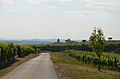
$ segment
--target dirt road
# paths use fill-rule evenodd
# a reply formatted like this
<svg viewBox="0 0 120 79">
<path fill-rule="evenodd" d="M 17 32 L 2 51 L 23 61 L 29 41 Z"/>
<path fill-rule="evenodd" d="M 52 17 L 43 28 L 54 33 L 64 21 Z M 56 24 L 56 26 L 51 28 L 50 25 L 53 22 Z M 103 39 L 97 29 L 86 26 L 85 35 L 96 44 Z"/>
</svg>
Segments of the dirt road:
<svg viewBox="0 0 120 79">
<path fill-rule="evenodd" d="M 0 79 L 58 79 L 56 72 L 55 72 L 53 64 L 50 58 L 50 54 L 48 53 L 41 53 L 41 55 L 26 62 L 19 66 L 9 73 L 1 78 Z"/>
</svg>

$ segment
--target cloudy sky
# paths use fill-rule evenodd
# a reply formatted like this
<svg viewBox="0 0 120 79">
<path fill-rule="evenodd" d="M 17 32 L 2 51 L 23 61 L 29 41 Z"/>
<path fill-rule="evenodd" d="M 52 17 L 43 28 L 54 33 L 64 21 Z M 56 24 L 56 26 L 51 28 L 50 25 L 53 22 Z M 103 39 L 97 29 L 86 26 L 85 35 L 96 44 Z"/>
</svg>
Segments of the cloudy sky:
<svg viewBox="0 0 120 79">
<path fill-rule="evenodd" d="M 0 38 L 22 39 L 41 39 L 58 38 L 62 38 L 67 39 L 65 38 L 78 39 L 88 39 L 92 31 L 93 27 L 101 27 L 103 30 L 106 38 L 111 37 L 113 37 L 113 39 L 120 39 L 120 0 L 0 0 Z"/>
</svg>

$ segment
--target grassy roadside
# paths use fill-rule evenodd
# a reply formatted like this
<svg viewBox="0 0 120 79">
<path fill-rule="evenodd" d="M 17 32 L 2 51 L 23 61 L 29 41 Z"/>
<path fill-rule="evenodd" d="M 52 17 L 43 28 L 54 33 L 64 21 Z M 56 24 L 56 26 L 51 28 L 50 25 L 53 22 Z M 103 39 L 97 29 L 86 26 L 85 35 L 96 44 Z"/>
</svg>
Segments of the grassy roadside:
<svg viewBox="0 0 120 79">
<path fill-rule="evenodd" d="M 104 70 L 101 72 L 94 68 L 88 66 L 80 62 L 74 58 L 71 57 L 65 54 L 61 53 L 51 53 L 51 58 L 52 60 L 55 64 L 55 68 L 59 75 L 60 75 L 61 79 L 120 79 L 119 72 L 116 72 Z"/>
<path fill-rule="evenodd" d="M 16 62 L 12 64 L 8 67 L 4 69 L 0 70 L 0 77 L 6 74 L 18 66 L 27 61 L 39 55 L 40 54 L 31 54 L 23 58 L 17 58 L 17 62 Z"/>
</svg>

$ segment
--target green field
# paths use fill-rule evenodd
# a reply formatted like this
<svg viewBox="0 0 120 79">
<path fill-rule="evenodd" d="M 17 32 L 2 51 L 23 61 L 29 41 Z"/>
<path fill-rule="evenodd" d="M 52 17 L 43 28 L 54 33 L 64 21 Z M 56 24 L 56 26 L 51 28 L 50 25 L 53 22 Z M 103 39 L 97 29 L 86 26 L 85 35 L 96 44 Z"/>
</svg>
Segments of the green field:
<svg viewBox="0 0 120 79">
<path fill-rule="evenodd" d="M 94 67 L 98 67 L 99 61 L 99 59 L 97 55 L 95 54 L 97 53 L 85 51 L 70 50 L 66 50 L 65 53 L 73 57 L 82 62 L 86 64 L 90 64 L 94 66 Z M 101 57 L 100 62 L 101 68 L 104 69 L 112 70 L 116 71 L 120 71 L 120 54 L 112 53 L 110 53 L 104 52 Z"/>
<path fill-rule="evenodd" d="M 120 73 L 118 72 L 105 70 L 99 71 L 97 69 L 83 63 L 79 61 L 75 58 L 68 55 L 69 54 L 59 53 L 52 53 L 51 56 L 52 56 L 51 58 L 55 64 L 55 68 L 57 72 L 61 78 L 62 79 L 119 79 L 120 77 Z"/>
</svg>

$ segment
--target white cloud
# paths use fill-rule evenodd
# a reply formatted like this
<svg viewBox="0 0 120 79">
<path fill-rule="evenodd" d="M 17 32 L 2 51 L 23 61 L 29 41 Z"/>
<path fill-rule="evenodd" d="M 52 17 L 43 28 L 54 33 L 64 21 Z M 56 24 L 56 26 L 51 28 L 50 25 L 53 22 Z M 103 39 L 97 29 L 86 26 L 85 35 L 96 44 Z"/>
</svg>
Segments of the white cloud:
<svg viewBox="0 0 120 79">
<path fill-rule="evenodd" d="M 7 11 L 13 13 L 18 13 L 23 12 L 21 10 L 13 9 Z"/>
<path fill-rule="evenodd" d="M 120 0 L 104 0 L 106 1 L 98 0 L 80 0 L 84 2 L 85 2 L 87 6 L 96 8 L 100 8 L 113 9 L 120 9 Z"/>
<path fill-rule="evenodd" d="M 73 0 L 57 0 L 55 1 L 62 2 L 71 2 Z"/>
<path fill-rule="evenodd" d="M 66 3 L 73 2 L 73 0 L 55 0 L 55 2 L 60 4 L 63 5 Z"/>
<path fill-rule="evenodd" d="M 14 4 L 14 1 L 12 0 L 0 0 L 0 4 Z"/>
<path fill-rule="evenodd" d="M 42 2 L 57 2 L 63 4 L 66 2 L 71 2 L 73 0 L 53 0 L 55 1 L 47 0 L 25 0 L 28 2 L 32 4 L 38 4 Z"/>
<path fill-rule="evenodd" d="M 52 9 L 56 9 L 58 7 L 56 6 L 50 5 L 52 6 L 48 6 L 48 8 Z"/>
<path fill-rule="evenodd" d="M 69 17 L 78 17 L 85 16 L 85 14 L 80 11 L 70 11 L 68 12 L 64 12 L 66 16 L 67 15 Z"/>
<path fill-rule="evenodd" d="M 28 2 L 32 4 L 38 4 L 42 2 L 49 2 L 49 0 L 25 0 Z"/>
<path fill-rule="evenodd" d="M 79 11 L 72 11 L 64 12 L 66 16 L 71 17 L 78 17 L 89 16 L 93 16 L 94 15 L 95 16 L 99 16 L 97 15 L 102 16 L 107 16 L 111 14 L 109 14 L 104 12 L 92 11 L 85 10 L 81 11 L 77 10 Z"/>
</svg>

